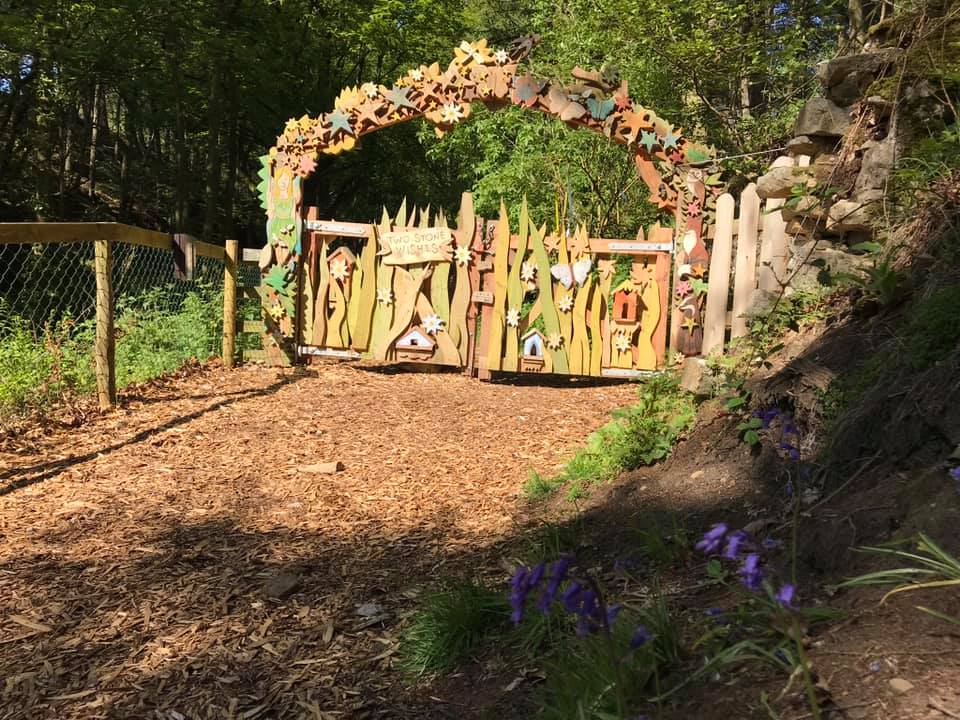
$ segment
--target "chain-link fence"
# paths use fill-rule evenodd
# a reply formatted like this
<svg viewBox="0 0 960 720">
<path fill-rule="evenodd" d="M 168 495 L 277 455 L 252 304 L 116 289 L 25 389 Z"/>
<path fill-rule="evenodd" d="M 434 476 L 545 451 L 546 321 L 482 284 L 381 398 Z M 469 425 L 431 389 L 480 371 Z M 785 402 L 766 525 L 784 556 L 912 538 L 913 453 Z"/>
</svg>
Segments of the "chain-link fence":
<svg viewBox="0 0 960 720">
<path fill-rule="evenodd" d="M 96 280 L 93 242 L 75 242 L 24 244 L 0 242 L 0 418 L 19 411 L 41 408 L 53 400 L 90 393 L 96 385 L 93 359 L 96 334 Z M 114 241 L 112 262 L 114 335 L 116 346 L 116 382 L 120 388 L 173 370 L 192 358 L 203 360 L 220 352 L 222 325 L 223 261 L 197 254 L 192 281 L 177 279 L 172 250 Z"/>
</svg>

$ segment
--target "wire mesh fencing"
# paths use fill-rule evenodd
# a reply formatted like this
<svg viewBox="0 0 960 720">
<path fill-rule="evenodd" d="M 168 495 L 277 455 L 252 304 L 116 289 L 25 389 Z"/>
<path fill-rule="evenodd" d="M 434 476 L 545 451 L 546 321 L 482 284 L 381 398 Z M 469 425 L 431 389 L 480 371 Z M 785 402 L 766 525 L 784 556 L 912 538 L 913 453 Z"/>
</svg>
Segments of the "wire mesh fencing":
<svg viewBox="0 0 960 720">
<path fill-rule="evenodd" d="M 0 418 L 18 411 L 41 408 L 55 399 L 89 393 L 96 387 L 94 360 L 97 291 L 93 242 L 0 244 Z M 222 332 L 223 261 L 197 255 L 192 280 L 177 279 L 172 250 L 114 241 L 111 268 L 113 298 L 116 386 L 122 387 L 170 372 L 191 359 L 204 360 L 220 352 Z"/>
</svg>

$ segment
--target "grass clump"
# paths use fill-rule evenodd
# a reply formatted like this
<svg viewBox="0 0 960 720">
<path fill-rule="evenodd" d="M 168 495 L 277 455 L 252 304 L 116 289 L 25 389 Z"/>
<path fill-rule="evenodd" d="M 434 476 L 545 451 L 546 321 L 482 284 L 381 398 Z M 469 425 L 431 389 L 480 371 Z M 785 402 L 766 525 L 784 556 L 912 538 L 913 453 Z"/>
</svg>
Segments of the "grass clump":
<svg viewBox="0 0 960 720">
<path fill-rule="evenodd" d="M 510 607 L 505 595 L 471 581 L 452 584 L 425 597 L 401 639 L 402 664 L 409 671 L 417 675 L 446 671 L 467 658 L 493 636 L 499 634 L 509 621 Z"/>
<path fill-rule="evenodd" d="M 663 375 L 655 377 L 644 383 L 638 392 L 638 402 L 626 408 L 614 411 L 612 421 L 592 434 L 584 447 L 577 451 L 558 475 L 552 478 L 532 474 L 523 488 L 530 498 L 543 498 L 562 486 L 567 486 L 569 499 L 581 498 L 589 484 L 613 479 L 622 471 L 654 463 L 668 456 L 680 435 L 691 426 L 695 416 L 695 405 L 693 396 L 682 389 L 675 377 Z"/>
</svg>

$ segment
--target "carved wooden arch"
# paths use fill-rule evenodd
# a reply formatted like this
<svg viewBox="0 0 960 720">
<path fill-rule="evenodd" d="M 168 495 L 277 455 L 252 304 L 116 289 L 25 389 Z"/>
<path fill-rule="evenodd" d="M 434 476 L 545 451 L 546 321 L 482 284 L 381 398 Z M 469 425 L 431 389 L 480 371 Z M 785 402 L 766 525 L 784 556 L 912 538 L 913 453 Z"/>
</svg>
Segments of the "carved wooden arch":
<svg viewBox="0 0 960 720">
<path fill-rule="evenodd" d="M 438 63 L 411 69 L 390 87 L 370 83 L 344 89 L 336 99 L 333 111 L 314 118 L 289 119 L 275 146 L 263 158 L 258 189 L 267 217 L 267 244 L 261 263 L 270 300 L 268 306 L 275 319 L 294 316 L 296 267 L 301 255 L 301 206 L 303 181 L 313 173 L 320 153 L 335 155 L 353 148 L 360 136 L 421 116 L 432 123 L 440 136 L 468 118 L 475 101 L 494 108 L 511 104 L 551 115 L 572 126 L 591 129 L 629 148 L 641 178 L 649 188 L 651 201 L 664 211 L 675 214 L 681 242 L 678 249 L 681 274 L 703 277 L 707 254 L 701 238 L 704 216 L 712 212 L 714 199 L 721 191 L 718 175 L 712 174 L 714 151 L 683 136 L 679 129 L 630 98 L 626 82 L 612 81 L 598 73 L 574 69 L 575 84 L 560 86 L 518 72 L 519 64 L 539 40 L 532 36 L 516 40 L 504 49 L 490 49 L 486 40 L 461 43 L 448 67 L 442 71 Z M 699 302 L 679 296 L 677 312 L 683 321 L 674 323 L 674 345 L 689 355 L 700 351 Z"/>
</svg>

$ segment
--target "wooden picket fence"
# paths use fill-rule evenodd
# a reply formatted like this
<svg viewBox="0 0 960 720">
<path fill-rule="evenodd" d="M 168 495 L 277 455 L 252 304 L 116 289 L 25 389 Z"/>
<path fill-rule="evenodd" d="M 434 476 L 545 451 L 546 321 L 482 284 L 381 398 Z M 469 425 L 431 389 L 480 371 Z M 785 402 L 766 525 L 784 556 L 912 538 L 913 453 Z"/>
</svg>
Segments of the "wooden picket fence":
<svg viewBox="0 0 960 720">
<path fill-rule="evenodd" d="M 728 342 L 748 333 L 748 311 L 758 293 L 779 293 L 786 280 L 789 254 L 786 224 L 779 209 L 786 203 L 784 199 L 771 199 L 761 202 L 755 184 L 749 184 L 740 195 L 739 214 L 736 218 L 736 199 L 728 193 L 721 195 L 717 203 L 716 223 L 706 233 L 712 240 L 708 290 L 703 322 L 703 356 L 723 352 Z"/>
</svg>

